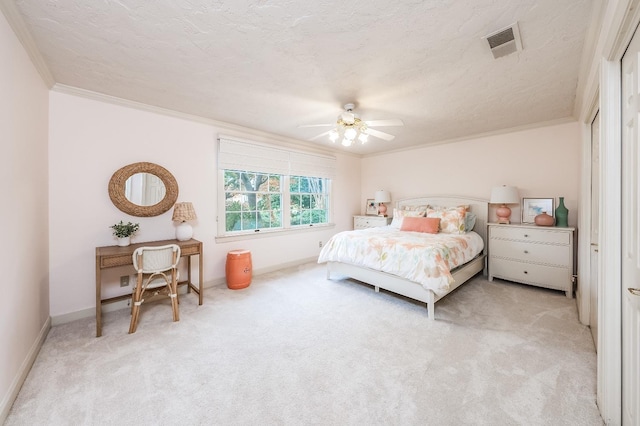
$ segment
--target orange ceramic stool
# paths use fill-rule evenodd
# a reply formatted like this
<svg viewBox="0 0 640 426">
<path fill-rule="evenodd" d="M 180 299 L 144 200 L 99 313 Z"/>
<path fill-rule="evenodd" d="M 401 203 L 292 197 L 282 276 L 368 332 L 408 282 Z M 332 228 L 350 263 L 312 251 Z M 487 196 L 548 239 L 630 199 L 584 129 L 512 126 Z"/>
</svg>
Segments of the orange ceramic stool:
<svg viewBox="0 0 640 426">
<path fill-rule="evenodd" d="M 228 252 L 226 263 L 226 281 L 229 289 L 240 289 L 248 287 L 250 285 L 252 277 L 252 267 L 251 252 L 248 250 L 235 250 Z"/>
</svg>

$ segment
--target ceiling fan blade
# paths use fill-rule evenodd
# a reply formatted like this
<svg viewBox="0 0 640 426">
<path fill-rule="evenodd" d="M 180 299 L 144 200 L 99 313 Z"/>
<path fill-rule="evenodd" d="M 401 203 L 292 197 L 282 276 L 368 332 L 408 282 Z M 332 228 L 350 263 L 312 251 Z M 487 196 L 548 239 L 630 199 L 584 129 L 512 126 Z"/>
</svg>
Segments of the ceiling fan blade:
<svg viewBox="0 0 640 426">
<path fill-rule="evenodd" d="M 368 130 L 367 128 L 367 133 L 371 136 L 373 136 L 384 140 L 389 141 L 393 140 L 396 136 L 373 129 L 369 128 Z"/>
<path fill-rule="evenodd" d="M 327 135 L 331 132 L 331 130 L 322 133 L 308 140 L 312 141 L 320 138 Z"/>
<path fill-rule="evenodd" d="M 328 124 L 321 124 L 303 125 L 298 125 L 297 128 L 303 128 L 320 127 L 335 126 L 335 123 L 330 123 Z"/>
<path fill-rule="evenodd" d="M 388 119 L 386 120 L 379 120 L 365 121 L 365 123 L 369 126 L 403 126 L 404 124 L 402 120 L 398 119 Z"/>
</svg>

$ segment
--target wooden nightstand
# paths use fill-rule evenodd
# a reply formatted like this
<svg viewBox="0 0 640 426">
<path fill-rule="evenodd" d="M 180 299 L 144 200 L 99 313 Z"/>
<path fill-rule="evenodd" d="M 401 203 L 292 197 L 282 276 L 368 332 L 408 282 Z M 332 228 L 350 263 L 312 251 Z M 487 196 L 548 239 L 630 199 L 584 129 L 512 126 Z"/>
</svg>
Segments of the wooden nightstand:
<svg viewBox="0 0 640 426">
<path fill-rule="evenodd" d="M 353 217 L 355 230 L 376 227 L 386 226 L 390 224 L 392 220 L 392 217 L 374 216 L 364 216 L 358 215 Z"/>
<path fill-rule="evenodd" d="M 493 224 L 488 224 L 488 251 L 489 255 L 488 266 L 488 278 L 491 282 L 494 277 L 547 288 L 564 291 L 567 297 L 573 297 L 573 281 L 574 259 L 573 252 L 574 228 L 542 227 L 533 225 Z"/>
</svg>

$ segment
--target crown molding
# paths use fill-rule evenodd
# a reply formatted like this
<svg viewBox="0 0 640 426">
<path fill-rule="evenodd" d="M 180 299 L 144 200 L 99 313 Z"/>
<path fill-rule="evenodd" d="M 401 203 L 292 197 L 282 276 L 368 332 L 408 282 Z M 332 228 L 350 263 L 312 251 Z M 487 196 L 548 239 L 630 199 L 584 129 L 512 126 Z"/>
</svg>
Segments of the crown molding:
<svg viewBox="0 0 640 426">
<path fill-rule="evenodd" d="M 398 149 L 364 155 L 363 158 L 372 157 L 394 153 L 434 147 L 440 145 L 456 143 L 489 137 L 536 129 L 577 122 L 576 118 L 572 116 L 540 122 L 518 126 L 506 128 L 488 132 L 480 133 L 462 137 L 443 140 L 431 143 L 427 143 L 400 148 Z"/>
<path fill-rule="evenodd" d="M 10 0 L 0 0 L 0 9 L 20 42 L 26 51 L 32 62 L 35 67 L 48 88 L 50 89 L 55 85 L 55 80 L 24 21 L 21 14 L 17 8 L 14 1 Z"/>
<path fill-rule="evenodd" d="M 250 128 L 235 124 L 178 111 L 130 100 L 88 90 L 57 83 L 51 88 L 52 91 L 125 107 L 167 116 L 208 125 L 227 132 L 229 136 L 233 136 L 297 149 L 302 149 L 308 152 L 313 152 L 332 155 L 339 154 L 347 156 L 362 157 L 358 155 L 310 146 L 309 142 L 270 133 L 256 129 Z"/>
</svg>

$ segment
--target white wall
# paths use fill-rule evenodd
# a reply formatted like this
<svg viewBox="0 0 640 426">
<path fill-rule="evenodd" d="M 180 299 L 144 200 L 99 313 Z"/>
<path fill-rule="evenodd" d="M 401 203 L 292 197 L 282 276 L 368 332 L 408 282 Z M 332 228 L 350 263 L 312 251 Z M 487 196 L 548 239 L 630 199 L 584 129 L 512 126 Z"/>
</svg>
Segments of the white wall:
<svg viewBox="0 0 640 426">
<path fill-rule="evenodd" d="M 36 353 L 40 343 L 48 331 L 49 303 L 48 280 L 48 194 L 47 171 L 48 90 L 1 12 L 0 15 L 0 107 L 0 196 L 2 200 L 0 211 L 0 221 L 3 225 L 3 243 L 0 247 L 0 269 L 2 273 L 2 294 L 0 298 L 0 398 L 0 423 L 3 422 Z"/>
<path fill-rule="evenodd" d="M 458 142 L 385 154 L 364 158 L 362 162 L 362 206 L 367 198 L 372 198 L 377 189 L 385 189 L 391 192 L 393 200 L 427 194 L 458 194 L 486 199 L 490 197 L 491 188 L 496 185 L 505 184 L 518 187 L 520 197 L 551 198 L 565 197 L 565 204 L 569 210 L 569 226 L 576 226 L 577 220 L 581 155 L 581 134 L 578 122 L 557 125 L 471 139 Z M 521 222 L 521 208 L 512 206 L 512 222 Z M 490 221 L 496 219 L 494 209 L 491 209 Z"/>
<path fill-rule="evenodd" d="M 51 231 L 50 235 L 51 313 L 53 317 L 95 308 L 95 247 L 116 244 L 109 226 L 121 220 L 141 223 L 134 242 L 139 242 L 175 238 L 175 229 L 171 219 L 172 209 L 161 216 L 146 218 L 131 217 L 120 211 L 111 203 L 107 190 L 109 179 L 116 170 L 128 164 L 141 161 L 153 162 L 167 168 L 175 177 L 179 186 L 178 201 L 192 201 L 199 219 L 193 222 L 194 237 L 204 242 L 204 273 L 205 283 L 223 280 L 226 254 L 229 250 L 242 248 L 251 250 L 254 269 L 257 273 L 276 268 L 280 265 L 313 258 L 319 253 L 318 242 L 327 240 L 334 232 L 350 228 L 352 214 L 359 212 L 360 175 L 360 158 L 338 155 L 338 175 L 333 184 L 335 228 L 272 237 L 220 243 L 216 242 L 217 191 L 216 138 L 219 133 L 250 137 L 228 129 L 220 129 L 211 125 L 57 92 L 51 92 L 50 166 L 50 201 Z M 133 273 L 131 268 L 115 268 L 103 274 L 103 296 L 111 296 L 123 293 L 118 282 L 118 276 Z M 265 138 L 251 137 L 260 142 Z"/>
</svg>

